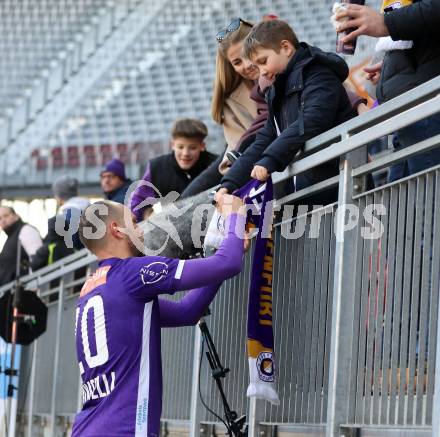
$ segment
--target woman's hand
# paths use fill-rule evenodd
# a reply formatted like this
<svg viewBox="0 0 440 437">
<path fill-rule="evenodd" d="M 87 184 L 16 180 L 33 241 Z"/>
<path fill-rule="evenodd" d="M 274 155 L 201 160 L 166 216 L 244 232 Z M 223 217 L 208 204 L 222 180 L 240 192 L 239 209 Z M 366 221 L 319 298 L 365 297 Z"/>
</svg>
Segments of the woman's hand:
<svg viewBox="0 0 440 437">
<path fill-rule="evenodd" d="M 251 177 L 260 181 L 263 182 L 267 181 L 270 175 L 268 171 L 265 167 L 257 165 L 255 165 L 251 173 Z"/>
<path fill-rule="evenodd" d="M 378 62 L 378 63 L 368 66 L 363 69 L 367 74 L 367 80 L 371 81 L 372 85 L 377 85 L 378 82 L 380 77 L 383 62 Z"/>
</svg>

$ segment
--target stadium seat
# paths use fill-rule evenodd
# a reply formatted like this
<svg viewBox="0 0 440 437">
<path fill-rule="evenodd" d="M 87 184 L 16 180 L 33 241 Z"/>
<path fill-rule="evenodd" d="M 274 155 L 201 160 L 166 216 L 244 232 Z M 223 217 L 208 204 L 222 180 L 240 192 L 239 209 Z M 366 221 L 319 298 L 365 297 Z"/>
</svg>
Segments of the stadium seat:
<svg viewBox="0 0 440 437">
<path fill-rule="evenodd" d="M 153 20 L 147 20 L 148 31 L 140 33 L 131 45 L 78 103 L 72 116 L 67 117 L 48 138 L 48 144 L 76 145 L 85 152 L 84 166 L 89 167 L 100 165 L 117 154 L 126 162 L 132 152 L 116 145 L 147 143 L 167 144 L 169 137 L 169 129 L 175 119 L 183 116 L 202 118 L 209 130 L 208 144 L 211 150 L 220 151 L 224 144 L 223 129 L 211 120 L 210 110 L 217 44 L 215 38 L 217 30 L 235 16 L 245 16 L 248 20 L 256 22 L 266 13 L 275 13 L 292 24 L 300 39 L 327 50 L 334 50 L 336 36 L 328 18 L 334 0 L 312 0 L 306 3 L 302 0 L 247 0 L 225 3 L 222 8 L 213 7 L 209 0 L 200 0 L 200 7 L 206 7 L 206 16 L 202 19 L 181 15 L 182 6 L 179 0 L 168 0 Z M 119 21 L 138 2 L 134 0 L 130 3 L 101 0 L 63 0 L 62 4 L 54 0 L 48 0 L 34 3 L 6 2 L 0 3 L 0 13 L 4 12 L 5 24 L 0 31 L 0 52 L 2 56 L 0 94 L 4 103 L 3 108 L 10 107 L 22 90 L 29 88 L 29 84 L 40 83 L 39 89 L 46 89 L 40 77 L 43 71 L 48 71 L 54 59 L 67 75 L 76 72 L 90 50 L 91 22 L 95 23 L 95 39 L 99 42 L 109 25 L 109 18 L 105 11 L 115 8 L 113 21 Z M 359 38 L 356 55 L 346 59 L 353 66 L 372 54 L 374 41 L 368 38 Z M 50 97 L 47 90 L 37 95 L 33 93 L 28 112 L 35 115 Z M 76 168 L 75 152 L 65 151 L 69 168 Z M 134 156 L 136 161 L 147 159 L 135 147 Z M 371 6 L 379 8 L 381 1 L 371 0 Z M 72 131 L 72 120 L 80 121 L 76 129 Z M 62 155 L 57 155 L 56 166 L 62 161 Z M 89 144 L 103 144 L 96 147 L 92 146 L 85 151 Z M 67 141 L 61 134 L 68 131 Z M 171 36 L 168 29 L 174 29 Z"/>
<path fill-rule="evenodd" d="M 74 168 L 78 167 L 80 162 L 79 155 L 78 147 L 76 146 L 68 146 L 67 151 L 67 166 L 70 168 Z"/>
<path fill-rule="evenodd" d="M 31 154 L 31 158 L 33 162 L 33 166 L 38 170 L 42 170 L 46 169 L 48 165 L 47 158 L 46 156 L 42 156 L 40 155 L 40 151 L 38 149 L 34 149 Z"/>
<path fill-rule="evenodd" d="M 59 169 L 63 167 L 64 165 L 64 158 L 63 147 L 55 147 L 51 149 L 52 167 L 55 169 Z"/>
<path fill-rule="evenodd" d="M 109 144 L 101 144 L 100 147 L 100 151 L 101 165 L 105 164 L 105 163 L 113 158 L 113 146 Z"/>
<path fill-rule="evenodd" d="M 83 149 L 85 158 L 85 166 L 88 167 L 96 167 L 97 165 L 97 161 L 96 150 L 95 146 L 91 145 L 85 145 Z"/>
<path fill-rule="evenodd" d="M 130 162 L 130 155 L 129 146 L 126 144 L 117 144 L 117 151 L 119 159 L 126 164 Z"/>
</svg>

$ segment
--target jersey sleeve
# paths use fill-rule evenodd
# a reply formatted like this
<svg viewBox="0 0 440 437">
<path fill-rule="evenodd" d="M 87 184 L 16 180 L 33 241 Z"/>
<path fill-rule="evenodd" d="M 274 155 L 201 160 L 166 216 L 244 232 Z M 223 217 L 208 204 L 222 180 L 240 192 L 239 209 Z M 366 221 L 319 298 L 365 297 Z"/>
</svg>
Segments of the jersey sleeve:
<svg viewBox="0 0 440 437">
<path fill-rule="evenodd" d="M 142 299 L 148 299 L 156 297 L 161 294 L 172 294 L 178 291 L 183 291 L 215 284 L 234 276 L 241 272 L 244 251 L 243 240 L 246 219 L 244 215 L 238 214 L 232 214 L 227 219 L 225 225 L 227 232 L 226 236 L 217 252 L 211 257 L 200 259 L 183 260 L 161 257 L 150 257 L 128 258 L 120 265 L 127 289 L 132 296 Z"/>
<path fill-rule="evenodd" d="M 150 300 L 161 294 L 172 294 L 176 292 L 178 288 L 184 264 L 184 261 L 172 258 L 147 256 L 148 257 L 128 258 L 121 266 L 124 285 L 128 293 L 134 298 Z"/>
</svg>

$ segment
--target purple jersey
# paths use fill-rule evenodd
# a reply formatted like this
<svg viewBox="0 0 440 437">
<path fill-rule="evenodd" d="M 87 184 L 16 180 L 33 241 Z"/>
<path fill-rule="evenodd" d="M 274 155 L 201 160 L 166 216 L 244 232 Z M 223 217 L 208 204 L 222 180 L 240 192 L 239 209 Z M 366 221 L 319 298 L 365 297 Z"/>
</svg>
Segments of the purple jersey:
<svg viewBox="0 0 440 437">
<path fill-rule="evenodd" d="M 112 258 L 100 262 L 97 272 L 85 283 L 77 305 L 76 316 L 76 346 L 82 380 L 83 409 L 76 418 L 73 435 L 82 437 L 91 436 L 157 436 L 159 432 L 162 386 L 160 343 L 160 321 L 157 295 L 161 293 L 174 293 L 178 285 L 184 262 L 179 260 L 156 257 L 122 259 Z"/>
<path fill-rule="evenodd" d="M 112 258 L 100 261 L 96 273 L 84 283 L 76 308 L 76 347 L 82 381 L 83 410 L 76 416 L 72 437 L 112 437 L 131 436 L 154 437 L 159 435 L 162 394 L 161 350 L 160 327 L 173 327 L 195 324 L 214 297 L 222 281 L 240 272 L 243 258 L 243 236 L 245 217 L 232 215 L 229 220 L 227 237 L 214 256 L 204 259 L 197 259 L 185 261 L 160 257 Z M 158 298 L 158 294 L 171 294 L 178 290 L 187 290 L 195 287 L 176 303 Z"/>
</svg>

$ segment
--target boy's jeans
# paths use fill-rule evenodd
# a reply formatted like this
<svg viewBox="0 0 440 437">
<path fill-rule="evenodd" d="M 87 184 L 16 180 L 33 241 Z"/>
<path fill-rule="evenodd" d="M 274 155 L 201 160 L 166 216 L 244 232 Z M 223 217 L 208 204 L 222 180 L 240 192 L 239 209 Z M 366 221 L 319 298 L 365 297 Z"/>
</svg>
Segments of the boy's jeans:
<svg viewBox="0 0 440 437">
<path fill-rule="evenodd" d="M 440 114 L 436 114 L 425 119 L 399 130 L 396 134 L 393 141 L 395 151 L 400 150 L 410 146 L 440 133 Z M 440 148 L 432 150 L 409 158 L 405 161 L 391 166 L 389 176 L 389 183 L 406 176 L 408 176 L 434 166 L 440 164 Z"/>
</svg>

